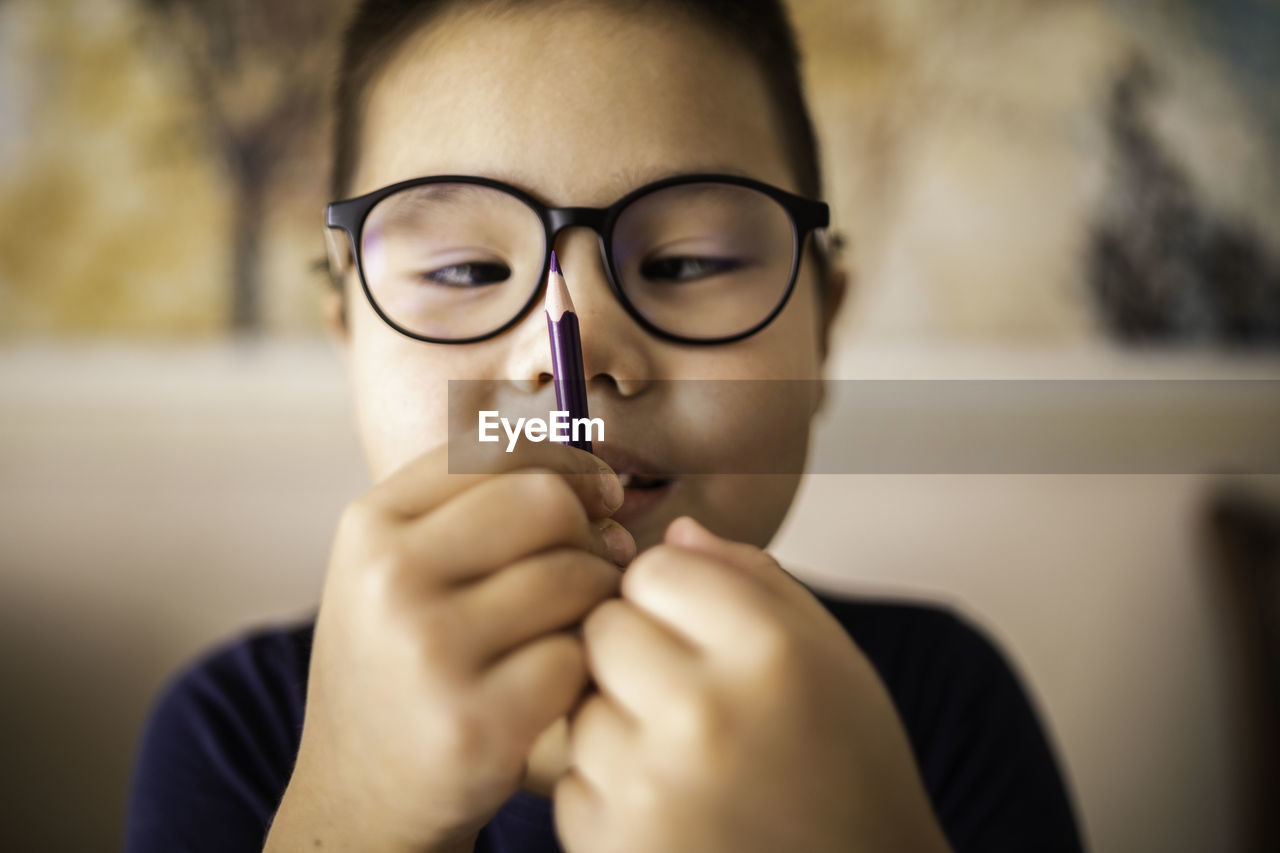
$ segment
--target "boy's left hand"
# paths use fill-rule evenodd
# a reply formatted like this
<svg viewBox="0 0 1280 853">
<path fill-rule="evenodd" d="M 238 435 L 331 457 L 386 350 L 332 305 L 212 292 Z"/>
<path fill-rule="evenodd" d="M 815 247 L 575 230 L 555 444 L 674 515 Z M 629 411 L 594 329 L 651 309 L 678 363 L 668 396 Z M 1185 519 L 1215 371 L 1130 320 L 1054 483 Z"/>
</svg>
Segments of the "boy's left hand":
<svg viewBox="0 0 1280 853">
<path fill-rule="evenodd" d="M 841 851 L 927 851 L 948 849 L 923 787 L 906 737 L 890 698 L 869 661 L 820 602 L 761 549 L 719 538 L 686 516 L 668 526 L 664 543 L 641 554 L 623 574 L 622 597 L 601 603 L 582 624 L 590 668 L 600 691 L 583 701 L 569 722 L 571 769 L 555 787 L 555 817 L 560 838 L 569 851 L 700 851 Z"/>
</svg>

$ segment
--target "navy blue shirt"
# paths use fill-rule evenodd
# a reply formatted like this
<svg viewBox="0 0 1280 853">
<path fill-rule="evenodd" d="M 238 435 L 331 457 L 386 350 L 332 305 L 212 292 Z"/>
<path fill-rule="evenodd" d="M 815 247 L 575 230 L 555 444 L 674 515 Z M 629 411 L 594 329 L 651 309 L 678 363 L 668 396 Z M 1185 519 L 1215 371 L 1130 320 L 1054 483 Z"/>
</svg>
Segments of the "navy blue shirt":
<svg viewBox="0 0 1280 853">
<path fill-rule="evenodd" d="M 955 851 L 1076 851 L 1082 849 L 1070 802 L 1051 748 L 1016 674 L 982 631 L 947 609 L 913 604 L 818 597 L 872 662 L 888 689 L 904 725 L 937 817 Z M 260 629 L 213 650 L 180 672 L 169 684 L 154 707 L 141 740 L 128 813 L 126 850 L 130 853 L 259 852 L 291 774 L 302 727 L 313 621 L 290 626 Z M 558 853 L 550 801 L 521 789 L 506 802 L 480 833 L 476 853 Z"/>
</svg>

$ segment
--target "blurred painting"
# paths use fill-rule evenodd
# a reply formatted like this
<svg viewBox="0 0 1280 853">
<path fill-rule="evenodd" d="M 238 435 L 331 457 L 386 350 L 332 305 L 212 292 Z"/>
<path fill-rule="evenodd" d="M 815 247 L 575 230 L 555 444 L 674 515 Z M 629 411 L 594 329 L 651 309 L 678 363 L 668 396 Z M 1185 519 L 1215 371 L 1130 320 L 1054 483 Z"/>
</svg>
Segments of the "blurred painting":
<svg viewBox="0 0 1280 853">
<path fill-rule="evenodd" d="M 857 275 L 857 293 L 844 322 L 866 336 L 1064 341 L 1104 334 L 1129 342 L 1254 345 L 1280 342 L 1280 174 L 1277 151 L 1280 17 L 1274 4 L 996 0 L 956 5 L 798 0 L 792 5 L 801 32 L 835 214 Z M 325 285 L 320 217 L 326 200 L 328 69 L 348 0 L 6 0 L 0 8 L 0 333 L 7 337 L 207 338 L 228 335 L 315 335 L 320 325 L 315 291 Z"/>
</svg>

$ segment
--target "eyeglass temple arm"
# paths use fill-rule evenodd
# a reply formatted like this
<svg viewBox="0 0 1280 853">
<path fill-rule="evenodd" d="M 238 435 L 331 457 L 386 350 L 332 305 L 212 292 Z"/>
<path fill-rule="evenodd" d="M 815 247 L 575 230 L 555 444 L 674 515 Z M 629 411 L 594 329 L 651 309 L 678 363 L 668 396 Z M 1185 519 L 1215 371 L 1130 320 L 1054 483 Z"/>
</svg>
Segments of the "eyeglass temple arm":
<svg viewBox="0 0 1280 853">
<path fill-rule="evenodd" d="M 349 270 L 355 259 L 355 247 L 351 229 L 340 205 L 331 204 L 326 207 L 325 226 L 325 237 L 327 253 L 330 269 L 339 275 Z"/>
</svg>

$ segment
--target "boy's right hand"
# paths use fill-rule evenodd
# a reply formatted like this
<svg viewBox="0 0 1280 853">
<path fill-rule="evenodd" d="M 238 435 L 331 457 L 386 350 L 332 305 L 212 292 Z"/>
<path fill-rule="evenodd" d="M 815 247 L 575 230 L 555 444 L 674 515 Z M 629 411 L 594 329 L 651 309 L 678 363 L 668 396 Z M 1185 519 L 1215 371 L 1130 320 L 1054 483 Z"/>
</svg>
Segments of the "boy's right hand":
<svg viewBox="0 0 1280 853">
<path fill-rule="evenodd" d="M 495 457 L 490 474 L 449 475 L 448 446 L 420 455 L 347 506 L 337 528 L 315 630 L 303 731 L 295 769 L 269 834 L 266 849 L 338 849 L 428 851 L 470 850 L 477 833 L 519 785 L 536 736 L 574 707 L 589 678 L 577 625 L 596 604 L 618 592 L 622 567 L 635 555 L 635 544 L 624 528 L 607 518 L 622 502 L 623 491 L 614 472 L 594 456 L 564 445 L 527 443 Z"/>
</svg>

